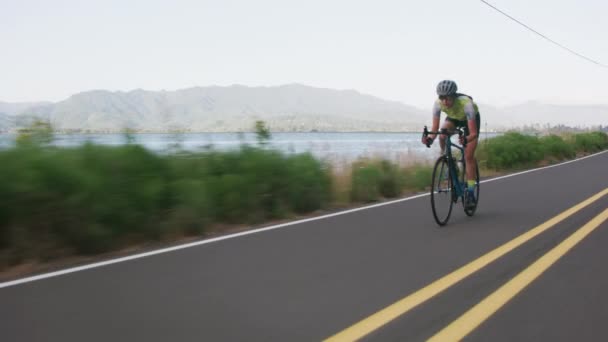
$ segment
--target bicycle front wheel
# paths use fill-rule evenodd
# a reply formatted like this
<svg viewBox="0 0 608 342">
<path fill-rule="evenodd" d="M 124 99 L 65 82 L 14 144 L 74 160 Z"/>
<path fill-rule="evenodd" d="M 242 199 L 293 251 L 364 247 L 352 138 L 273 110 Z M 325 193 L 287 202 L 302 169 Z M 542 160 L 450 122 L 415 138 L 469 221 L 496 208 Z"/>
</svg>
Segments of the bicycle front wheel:
<svg viewBox="0 0 608 342">
<path fill-rule="evenodd" d="M 449 165 L 446 157 L 442 156 L 436 161 L 433 172 L 431 188 L 431 205 L 435 221 L 441 226 L 445 225 L 448 221 L 451 213 L 455 195 L 451 178 L 449 172 Z"/>
</svg>

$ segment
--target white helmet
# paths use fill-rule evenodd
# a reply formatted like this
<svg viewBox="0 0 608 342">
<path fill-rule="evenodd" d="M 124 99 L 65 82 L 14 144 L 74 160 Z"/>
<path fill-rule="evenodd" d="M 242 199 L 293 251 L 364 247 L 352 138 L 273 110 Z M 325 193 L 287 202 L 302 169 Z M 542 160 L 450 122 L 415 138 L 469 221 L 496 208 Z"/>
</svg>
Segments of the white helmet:
<svg viewBox="0 0 608 342">
<path fill-rule="evenodd" d="M 450 96 L 456 94 L 457 90 L 457 85 L 454 81 L 450 80 L 443 80 L 437 85 L 437 89 L 436 90 L 438 95 L 441 96 Z"/>
</svg>

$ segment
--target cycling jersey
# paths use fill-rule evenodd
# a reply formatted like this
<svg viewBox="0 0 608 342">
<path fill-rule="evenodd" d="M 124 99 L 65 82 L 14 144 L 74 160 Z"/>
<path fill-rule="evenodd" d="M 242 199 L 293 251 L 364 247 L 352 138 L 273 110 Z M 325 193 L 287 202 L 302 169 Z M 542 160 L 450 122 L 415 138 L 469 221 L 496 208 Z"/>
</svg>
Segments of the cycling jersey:
<svg viewBox="0 0 608 342">
<path fill-rule="evenodd" d="M 468 96 L 464 95 L 461 95 L 454 99 L 454 103 L 452 107 L 448 108 L 442 104 L 440 100 L 438 99 L 435 101 L 433 109 L 433 117 L 440 117 L 440 112 L 445 112 L 449 118 L 461 121 L 467 120 L 475 120 L 479 112 L 477 104 Z"/>
</svg>

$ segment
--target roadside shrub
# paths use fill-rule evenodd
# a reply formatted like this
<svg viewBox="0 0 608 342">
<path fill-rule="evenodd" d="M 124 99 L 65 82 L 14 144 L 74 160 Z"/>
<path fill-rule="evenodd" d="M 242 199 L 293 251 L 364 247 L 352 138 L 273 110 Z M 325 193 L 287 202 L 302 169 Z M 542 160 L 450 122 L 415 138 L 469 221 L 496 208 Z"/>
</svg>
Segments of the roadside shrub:
<svg viewBox="0 0 608 342">
<path fill-rule="evenodd" d="M 390 162 L 386 160 L 382 160 L 379 165 L 381 172 L 379 183 L 379 191 L 382 196 L 386 198 L 393 198 L 399 196 L 402 192 L 404 182 L 404 178 L 403 174 L 397 165 Z"/>
<path fill-rule="evenodd" d="M 479 146 L 479 151 L 477 155 L 480 163 L 491 169 L 513 169 L 536 164 L 544 157 L 544 154 L 538 138 L 534 136 L 525 135 L 515 132 L 508 132 L 501 136 L 489 140 Z"/>
<path fill-rule="evenodd" d="M 417 191 L 425 190 L 430 184 L 432 177 L 432 172 L 433 170 L 431 166 L 415 165 L 410 167 L 405 170 L 405 180 L 404 184 L 405 188 L 412 190 Z"/>
<path fill-rule="evenodd" d="M 204 232 L 207 225 L 212 222 L 212 208 L 209 188 L 205 180 L 205 159 L 199 154 L 187 154 L 183 155 L 171 155 L 167 157 L 170 170 L 170 178 L 168 186 L 170 195 L 170 202 L 166 219 L 162 224 L 166 227 L 163 231 L 173 236 L 200 234 Z"/>
<path fill-rule="evenodd" d="M 380 197 L 389 198 L 398 196 L 402 191 L 404 183 L 404 175 L 396 165 L 386 160 L 374 161 L 364 160 L 360 160 L 353 165 L 351 180 L 351 200 L 356 201 L 369 202 L 378 200 Z"/>
<path fill-rule="evenodd" d="M 211 212 L 215 220 L 223 222 L 236 223 L 258 222 L 265 219 L 280 217 L 286 212 L 281 207 L 285 198 L 286 188 L 286 170 L 283 157 L 280 153 L 256 148 L 245 147 L 238 151 L 221 153 L 213 152 L 204 157 L 203 172 L 202 176 L 206 184 L 211 200 Z"/>
<path fill-rule="evenodd" d="M 210 207 L 210 200 L 206 183 L 201 179 L 186 177 L 188 178 L 181 178 L 177 177 L 172 179 L 169 185 L 173 198 L 171 207 L 168 210 L 167 217 L 163 224 L 166 228 L 162 230 L 169 234 L 178 236 L 185 235 L 193 235 L 202 234 L 211 220 Z"/>
<path fill-rule="evenodd" d="M 15 258 L 19 259 L 31 257 L 50 258 L 53 251 L 65 246 L 59 237 L 65 228 L 65 222 L 72 212 L 66 199 L 76 188 L 77 171 L 70 167 L 73 160 L 57 149 L 43 148 L 36 145 L 19 145 L 17 148 L 0 153 L 0 187 L 2 194 L 2 210 L 4 218 L 0 223 L 0 230 L 4 231 L 3 238 L 9 245 L 20 247 L 12 253 Z"/>
<path fill-rule="evenodd" d="M 543 149 L 544 154 L 545 158 L 550 157 L 560 160 L 574 157 L 576 153 L 574 147 L 566 142 L 562 137 L 555 135 L 549 135 L 540 138 L 539 141 Z"/>
<path fill-rule="evenodd" d="M 381 176 L 381 172 L 379 168 L 372 164 L 367 164 L 362 162 L 358 162 L 353 167 L 351 181 L 351 200 L 359 202 L 370 202 L 378 200 L 380 195 L 379 188 L 379 184 Z"/>
<path fill-rule="evenodd" d="M 608 135 L 603 132 L 591 132 L 589 133 L 580 133 L 574 135 L 574 143 L 576 151 L 582 152 L 591 153 L 597 152 L 608 148 Z"/>
<path fill-rule="evenodd" d="M 239 151 L 223 152 L 213 152 L 187 156 L 178 161 L 172 162 L 181 164 L 175 177 L 193 179 L 202 182 L 200 186 L 206 196 L 206 212 L 213 221 L 232 223 L 254 223 L 269 219 L 281 218 L 293 213 L 306 213 L 320 208 L 326 205 L 330 199 L 331 185 L 329 170 L 309 154 L 286 156 L 276 151 L 244 146 Z M 189 173 L 183 170 L 186 169 L 196 170 Z"/>
<path fill-rule="evenodd" d="M 13 164 L 10 164 L 12 158 L 9 157 L 14 153 L 8 152 L 0 151 L 0 251 L 13 245 L 11 240 L 12 231 L 10 223 L 12 218 L 13 202 L 14 195 L 12 190 L 11 181 L 13 176 L 16 171 Z"/>
<path fill-rule="evenodd" d="M 79 185 L 82 191 L 78 193 L 79 201 L 88 207 L 87 212 L 92 221 L 103 226 L 110 227 L 115 237 L 143 236 L 147 238 L 158 239 L 162 235 L 158 224 L 164 211 L 170 204 L 170 194 L 167 188 L 169 169 L 166 160 L 137 145 L 127 145 L 119 147 L 106 147 L 87 145 L 81 149 L 80 168 L 86 172 Z"/>
<path fill-rule="evenodd" d="M 77 228 L 77 227 L 73 225 L 69 227 L 73 228 L 69 233 L 69 240 L 74 249 L 77 254 L 90 255 L 109 251 L 117 247 L 117 245 L 111 229 L 108 227 L 95 222 L 92 222 Z"/>
<path fill-rule="evenodd" d="M 0 189 L 5 195 L 1 214 L 8 217 L 0 223 L 3 239 L 14 246 L 10 239 L 21 239 L 27 242 L 29 252 L 23 252 L 23 257 L 52 258 L 53 250 L 73 250 L 80 254 L 97 253 L 117 247 L 120 238 L 140 240 L 158 238 L 160 234 L 158 222 L 167 205 L 166 180 L 166 167 L 162 159 L 138 146 L 106 147 L 87 145 L 77 148 L 63 149 L 30 145 L 2 152 L 0 159 Z"/>
<path fill-rule="evenodd" d="M 316 159 L 309 153 L 291 156 L 286 160 L 287 164 L 288 178 L 287 182 L 288 186 L 288 202 L 291 209 L 297 213 L 305 213 L 320 209 L 328 204 L 330 200 L 331 190 L 331 178 L 329 168 Z"/>
</svg>

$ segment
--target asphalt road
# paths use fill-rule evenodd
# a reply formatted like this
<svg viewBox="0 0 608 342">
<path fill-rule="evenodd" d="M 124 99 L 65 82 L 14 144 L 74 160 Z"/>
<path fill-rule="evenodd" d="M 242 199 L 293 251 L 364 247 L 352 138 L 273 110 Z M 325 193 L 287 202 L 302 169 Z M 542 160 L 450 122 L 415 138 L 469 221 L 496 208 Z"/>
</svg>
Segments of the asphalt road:
<svg viewBox="0 0 608 342">
<path fill-rule="evenodd" d="M 494 312 L 474 315 L 476 327 L 462 336 L 468 341 L 608 341 L 608 266 L 608 221 L 596 219 L 597 226 L 520 291 L 506 295 L 500 293 L 501 287 L 527 269 L 608 208 L 608 195 L 601 196 L 557 223 L 407 311 L 390 319 L 373 315 L 423 289 L 428 289 L 440 279 L 527 232 L 608 188 L 608 152 L 580 160 L 482 183 L 479 208 L 474 218 L 466 217 L 460 205 L 456 207 L 447 226 L 440 228 L 433 221 L 429 196 L 422 196 L 226 239 L 216 240 L 189 247 L 30 281 L 0 284 L 0 340 L 8 341 L 321 341 L 351 328 L 361 332 L 359 322 L 373 326 L 370 331 L 357 337 L 365 341 L 420 341 L 429 339 L 495 292 L 506 302 Z"/>
</svg>

